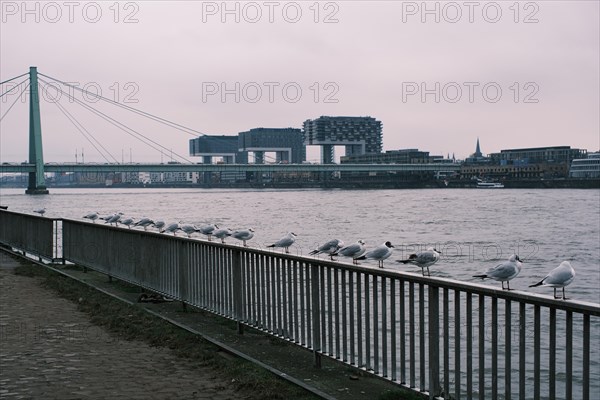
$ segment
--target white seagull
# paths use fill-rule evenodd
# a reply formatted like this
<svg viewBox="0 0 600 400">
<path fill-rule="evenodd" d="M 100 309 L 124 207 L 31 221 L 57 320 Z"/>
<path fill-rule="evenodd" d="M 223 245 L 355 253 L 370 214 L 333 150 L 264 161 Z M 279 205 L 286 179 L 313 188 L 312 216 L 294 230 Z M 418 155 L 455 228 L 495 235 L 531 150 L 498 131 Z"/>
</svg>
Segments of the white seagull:
<svg viewBox="0 0 600 400">
<path fill-rule="evenodd" d="M 85 219 L 89 219 L 93 221 L 94 224 L 96 219 L 97 220 L 99 217 L 98 213 L 96 212 L 91 212 L 93 213 L 89 213 L 82 217 Z"/>
<path fill-rule="evenodd" d="M 289 254 L 289 248 L 295 241 L 296 234 L 292 232 L 288 232 L 287 234 L 274 243 L 270 245 L 266 246 L 269 248 L 278 247 L 284 248 L 286 254 Z"/>
<path fill-rule="evenodd" d="M 176 231 L 180 229 L 180 224 L 176 222 L 170 224 L 165 228 L 160 231 L 160 233 L 165 233 L 163 232 L 169 233 L 173 233 L 173 236 L 176 236 Z"/>
<path fill-rule="evenodd" d="M 211 237 L 213 234 L 215 230 L 219 228 L 218 225 L 214 224 L 206 224 L 208 225 L 204 225 L 199 228 L 199 232 L 207 236 L 208 240 L 210 241 L 212 240 Z"/>
<path fill-rule="evenodd" d="M 565 287 L 569 285 L 574 279 L 576 274 L 574 269 L 571 265 L 569 261 L 563 261 L 558 267 L 553 270 L 543 279 L 539 282 L 535 284 L 528 286 L 530 287 L 545 286 L 554 287 L 554 298 L 559 300 L 560 296 L 556 298 L 556 289 L 561 287 L 563 292 L 562 299 L 567 300 L 565 296 Z"/>
<path fill-rule="evenodd" d="M 120 219 L 123 214 L 124 213 L 119 212 L 119 213 L 111 215 L 112 216 L 105 217 L 105 223 L 113 224 L 114 222 L 116 226 L 117 226 Z"/>
<path fill-rule="evenodd" d="M 45 214 L 46 210 L 46 208 L 41 208 L 39 209 L 33 210 L 34 213 L 37 213 L 41 215 L 42 217 Z"/>
<path fill-rule="evenodd" d="M 154 221 L 146 217 L 144 217 L 134 224 L 134 226 L 142 226 L 146 232 L 148 226 L 154 224 Z"/>
<path fill-rule="evenodd" d="M 353 264 L 359 265 L 358 264 L 357 258 L 361 256 L 365 253 L 366 249 L 365 242 L 362 240 L 358 240 L 357 242 L 342 248 L 335 253 L 332 254 L 333 257 L 339 255 L 347 257 L 351 257 L 353 260 Z"/>
<path fill-rule="evenodd" d="M 430 246 L 427 250 L 418 252 L 413 254 L 410 254 L 408 259 L 404 260 L 397 260 L 397 262 L 405 264 L 410 263 L 422 268 L 422 273 L 425 277 L 424 270 L 427 267 L 428 276 L 430 276 L 429 266 L 435 264 L 440 258 L 441 253 L 434 248 Z"/>
<path fill-rule="evenodd" d="M 131 226 L 134 222 L 133 218 L 129 217 L 118 221 L 122 224 L 126 226 L 130 229 L 131 229 Z"/>
<path fill-rule="evenodd" d="M 183 224 L 178 228 L 188 235 L 188 239 L 192 234 L 199 231 L 197 227 L 195 225 L 189 224 Z"/>
<path fill-rule="evenodd" d="M 522 263 L 517 254 L 513 254 L 506 261 L 488 269 L 485 274 L 480 275 L 476 275 L 473 277 L 483 278 L 481 279 L 489 278 L 498 281 L 502 281 L 502 288 L 504 291 L 504 282 L 507 282 L 507 286 L 506 290 L 511 290 L 509 285 L 509 281 L 516 277 L 520 272 L 522 267 Z"/>
<path fill-rule="evenodd" d="M 165 222 L 161 220 L 159 220 L 157 221 L 152 223 L 152 225 L 158 229 L 160 233 L 162 230 L 165 226 Z"/>
<path fill-rule="evenodd" d="M 230 229 L 226 228 L 224 229 L 218 229 L 213 232 L 213 236 L 220 239 L 222 243 L 225 243 L 225 238 L 230 236 L 232 235 L 232 231 Z"/>
<path fill-rule="evenodd" d="M 332 261 L 335 261 L 333 255 L 344 246 L 344 242 L 339 239 L 332 239 L 309 253 L 311 255 L 315 255 L 323 253 L 329 255 Z"/>
<path fill-rule="evenodd" d="M 378 266 L 383 269 L 383 261 L 392 255 L 392 250 L 393 246 L 390 241 L 386 241 L 386 242 L 379 246 L 367 252 L 363 255 L 355 259 L 359 260 L 372 259 L 378 261 Z"/>
<path fill-rule="evenodd" d="M 244 241 L 243 242 L 243 247 L 247 247 L 246 241 L 251 239 L 254 235 L 254 231 L 251 227 L 247 229 L 237 230 L 233 232 L 231 236 L 236 239 Z"/>
</svg>

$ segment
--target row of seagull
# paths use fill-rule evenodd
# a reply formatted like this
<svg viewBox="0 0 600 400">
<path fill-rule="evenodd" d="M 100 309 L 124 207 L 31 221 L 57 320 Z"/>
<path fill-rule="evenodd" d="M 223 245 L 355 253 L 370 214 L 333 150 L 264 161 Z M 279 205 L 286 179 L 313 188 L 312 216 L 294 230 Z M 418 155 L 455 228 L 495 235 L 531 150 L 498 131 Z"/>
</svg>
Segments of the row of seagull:
<svg viewBox="0 0 600 400">
<path fill-rule="evenodd" d="M 219 238 L 223 244 L 226 237 L 232 237 L 243 242 L 243 245 L 247 247 L 247 241 L 254 237 L 254 230 L 250 228 L 232 231 L 233 230 L 220 228 L 215 224 L 209 224 L 198 227 L 192 224 L 174 223 L 167 225 L 162 221 L 154 221 L 148 218 L 143 218 L 136 222 L 131 218 L 122 218 L 122 212 L 103 217 L 99 217 L 98 213 L 90 213 L 83 217 L 94 221 L 101 219 L 110 224 L 122 224 L 131 229 L 132 226 L 142 226 L 146 231 L 148 226 L 154 226 L 162 233 L 166 232 L 175 235 L 178 230 L 185 232 L 189 237 L 196 232 L 206 235 L 210 241 L 212 236 Z M 378 262 L 378 267 L 383 268 L 384 261 L 392 255 L 394 246 L 388 241 L 368 251 L 363 239 L 346 246 L 341 239 L 332 239 L 310 252 L 310 255 L 324 254 L 329 256 L 332 261 L 336 261 L 333 257 L 340 256 L 352 258 L 353 264 L 358 265 L 360 260 L 373 260 Z M 522 262 L 517 254 L 513 254 L 507 260 L 489 268 L 485 273 L 473 276 L 482 279 L 488 278 L 501 282 L 502 290 L 510 290 L 510 281 L 519 275 L 522 268 Z M 561 298 L 556 296 L 556 288 L 562 288 L 562 299 L 566 301 L 565 289 L 574 279 L 576 273 L 569 261 L 564 261 L 540 281 L 529 287 L 546 286 L 554 288 L 554 298 Z M 427 268 L 427 276 L 431 276 L 429 267 L 438 262 L 442 253 L 430 246 L 428 249 L 411 254 L 405 259 L 396 260 L 396 262 L 404 264 L 411 264 L 421 268 L 424 277 Z M 277 241 L 267 246 L 269 248 L 282 248 L 289 254 L 289 249 L 295 242 L 297 236 L 294 232 L 289 232 Z"/>
</svg>

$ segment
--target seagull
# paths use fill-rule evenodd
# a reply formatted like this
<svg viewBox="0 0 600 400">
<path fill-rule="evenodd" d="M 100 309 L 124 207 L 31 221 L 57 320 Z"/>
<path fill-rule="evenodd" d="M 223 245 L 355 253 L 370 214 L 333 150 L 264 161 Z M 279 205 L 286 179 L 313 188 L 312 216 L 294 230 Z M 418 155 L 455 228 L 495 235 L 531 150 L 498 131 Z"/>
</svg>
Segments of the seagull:
<svg viewBox="0 0 600 400">
<path fill-rule="evenodd" d="M 528 286 L 530 287 L 545 286 L 554 287 L 554 299 L 560 299 L 560 296 L 556 298 L 556 289 L 561 287 L 563 292 L 562 299 L 567 300 L 565 296 L 565 287 L 569 285 L 574 279 L 576 274 L 574 269 L 571 265 L 569 261 L 563 261 L 558 267 L 553 270 L 543 279 L 539 282 L 535 284 Z"/>
<path fill-rule="evenodd" d="M 126 226 L 130 229 L 131 229 L 131 226 L 134 222 L 133 218 L 127 217 L 129 218 L 126 218 L 118 221 L 122 224 Z"/>
<path fill-rule="evenodd" d="M 251 228 L 247 228 L 249 229 L 237 230 L 231 234 L 232 237 L 236 239 L 244 241 L 243 242 L 243 247 L 247 247 L 246 241 L 251 239 L 254 235 L 254 230 Z"/>
<path fill-rule="evenodd" d="M 232 235 L 232 231 L 230 229 L 226 228 L 224 229 L 218 229 L 213 232 L 213 236 L 214 236 L 217 238 L 221 239 L 221 243 L 225 243 L 225 238 Z"/>
<path fill-rule="evenodd" d="M 160 231 L 160 233 L 164 233 L 165 232 L 169 233 L 173 233 L 173 236 L 176 236 L 176 231 L 180 229 L 180 224 L 176 222 L 171 224 L 170 224 L 165 228 Z"/>
<path fill-rule="evenodd" d="M 154 222 L 151 224 L 159 230 L 159 232 L 162 232 L 162 230 L 165 226 L 165 222 L 161 220 Z"/>
<path fill-rule="evenodd" d="M 97 220 L 99 217 L 97 212 L 93 212 L 88 214 L 82 217 L 85 219 L 89 219 L 93 221 L 94 224 L 96 219 Z"/>
<path fill-rule="evenodd" d="M 188 235 L 188 239 L 194 232 L 198 232 L 199 231 L 197 227 L 195 225 L 187 224 L 183 224 L 178 228 Z"/>
<path fill-rule="evenodd" d="M 292 232 L 288 232 L 286 235 L 281 238 L 276 242 L 272 244 L 267 246 L 268 248 L 279 247 L 284 248 L 286 254 L 289 254 L 289 248 L 295 241 L 296 234 Z"/>
<path fill-rule="evenodd" d="M 361 256 L 356 258 L 356 260 L 361 260 L 370 259 L 377 260 L 379 268 L 383 268 L 383 261 L 392 255 L 392 250 L 393 246 L 390 241 L 386 241 L 386 242 L 379 246 L 373 249 Z"/>
<path fill-rule="evenodd" d="M 427 268 L 428 276 L 430 276 L 429 266 L 435 264 L 440 258 L 441 252 L 430 246 L 426 251 L 422 251 L 412 254 L 410 254 L 408 259 L 404 260 L 397 260 L 397 262 L 405 264 L 410 263 L 422 268 L 422 273 L 425 277 L 424 268 Z"/>
<path fill-rule="evenodd" d="M 142 226 L 146 232 L 148 226 L 154 224 L 154 222 L 150 219 L 145 217 L 143 218 L 134 224 L 134 226 Z"/>
<path fill-rule="evenodd" d="M 207 236 L 208 240 L 211 241 L 211 237 L 216 229 L 218 229 L 218 225 L 214 224 L 207 224 L 209 225 L 204 225 L 199 228 L 199 232 Z"/>
<path fill-rule="evenodd" d="M 502 288 L 504 291 L 504 282 L 507 281 L 507 286 L 506 290 L 511 290 L 509 285 L 509 281 L 516 277 L 520 272 L 522 267 L 522 263 L 518 256 L 514 254 L 507 259 L 509 260 L 488 269 L 485 274 L 479 275 L 475 275 L 474 277 L 482 278 L 483 279 L 488 278 L 503 282 L 502 283 Z"/>
<path fill-rule="evenodd" d="M 329 255 L 332 261 L 335 261 L 333 255 L 340 249 L 344 246 L 344 242 L 339 239 L 332 239 L 309 253 L 311 255 L 315 255 L 319 254 L 324 253 Z"/>
<path fill-rule="evenodd" d="M 117 226 L 120 219 L 123 214 L 123 213 L 120 212 L 118 213 L 108 217 L 105 217 L 105 223 L 109 223 L 110 224 L 115 223 L 116 227 Z"/>
<path fill-rule="evenodd" d="M 32 211 L 39 214 L 42 216 L 44 216 L 45 212 L 46 212 L 46 208 L 43 208 L 34 210 Z"/>
<path fill-rule="evenodd" d="M 362 240 L 358 240 L 357 242 L 350 245 L 344 247 L 330 255 L 335 256 L 339 255 L 347 257 L 353 257 L 353 264 L 359 265 L 358 264 L 357 258 L 361 256 L 365 253 L 366 249 L 365 242 Z"/>
</svg>

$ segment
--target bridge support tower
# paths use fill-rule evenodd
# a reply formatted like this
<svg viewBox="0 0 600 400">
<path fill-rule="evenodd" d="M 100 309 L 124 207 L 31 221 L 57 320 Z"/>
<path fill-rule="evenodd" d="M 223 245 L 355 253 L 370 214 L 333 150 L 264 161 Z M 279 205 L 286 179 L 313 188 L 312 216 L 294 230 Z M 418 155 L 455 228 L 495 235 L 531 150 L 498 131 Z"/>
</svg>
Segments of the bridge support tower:
<svg viewBox="0 0 600 400">
<path fill-rule="evenodd" d="M 30 95 L 29 130 L 29 164 L 35 164 L 35 172 L 30 172 L 26 194 L 38 195 L 41 194 L 50 194 L 46 187 L 44 172 L 44 167 L 42 143 L 41 128 L 41 120 L 40 115 L 38 79 L 37 72 L 37 67 L 30 67 Z"/>
</svg>

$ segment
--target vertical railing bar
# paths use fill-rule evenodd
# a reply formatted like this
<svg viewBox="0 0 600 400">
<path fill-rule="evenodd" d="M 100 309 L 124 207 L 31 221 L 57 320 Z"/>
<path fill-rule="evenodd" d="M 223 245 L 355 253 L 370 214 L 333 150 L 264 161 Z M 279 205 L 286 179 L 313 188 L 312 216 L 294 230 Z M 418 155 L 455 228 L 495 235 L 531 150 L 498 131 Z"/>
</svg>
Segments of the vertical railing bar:
<svg viewBox="0 0 600 400">
<path fill-rule="evenodd" d="M 318 302 L 323 299 L 320 293 L 324 289 L 322 286 L 324 278 L 324 271 L 315 264 L 310 264 L 311 281 L 311 300 L 312 304 L 311 308 L 312 312 L 313 332 L 313 340 L 312 347 L 314 355 L 315 366 L 321 368 L 321 359 L 320 352 L 322 351 L 321 330 L 321 325 L 320 327 L 322 313 L 320 309 L 324 308 Z M 318 286 L 321 282 L 321 287 Z"/>
<path fill-rule="evenodd" d="M 312 339 L 312 333 L 313 329 L 312 324 L 312 306 L 311 308 L 312 300 L 312 284 L 313 286 L 312 277 L 312 268 L 311 264 L 304 263 L 304 271 L 306 275 L 305 284 L 305 289 L 306 297 L 305 295 L 306 307 L 307 340 L 306 345 L 311 349 L 313 344 Z"/>
<path fill-rule="evenodd" d="M 526 365 L 525 361 L 526 353 L 526 304 L 523 302 L 519 302 L 519 316 L 520 314 L 519 323 L 519 388 L 519 398 L 524 399 L 526 395 Z"/>
<path fill-rule="evenodd" d="M 292 264 L 296 265 L 296 261 L 288 261 L 286 266 L 287 268 L 287 284 L 288 282 L 287 291 L 287 298 L 286 300 L 288 304 L 288 338 L 296 342 L 297 338 L 294 331 L 294 324 L 298 322 L 295 321 L 293 312 L 294 308 L 295 299 L 293 295 L 293 285 L 294 277 L 293 273 Z"/>
<path fill-rule="evenodd" d="M 366 369 L 368 370 L 372 369 L 371 356 L 371 337 L 370 326 L 371 322 L 370 311 L 370 295 L 369 274 L 364 274 L 365 301 L 365 343 L 366 347 L 365 364 Z"/>
<path fill-rule="evenodd" d="M 340 291 L 339 284 L 339 272 L 338 268 L 333 270 L 334 276 L 333 282 L 334 300 L 334 324 L 335 328 L 333 333 L 335 337 L 335 355 L 336 359 L 340 359 L 340 314 L 344 312 L 340 310 L 340 300 L 339 295 Z M 330 287 L 331 292 L 331 284 Z"/>
<path fill-rule="evenodd" d="M 541 332 L 540 328 L 541 324 L 541 309 L 539 305 L 534 305 L 534 400 L 540 400 L 540 385 L 541 363 L 541 359 L 540 340 Z"/>
<path fill-rule="evenodd" d="M 455 310 L 454 325 L 454 362 L 455 374 L 454 383 L 455 387 L 454 390 L 455 394 L 454 396 L 456 400 L 459 400 L 461 396 L 461 342 L 462 338 L 461 333 L 461 316 L 460 310 L 461 306 L 460 297 L 460 291 L 456 290 L 454 292 L 454 306 Z"/>
<path fill-rule="evenodd" d="M 327 283 L 327 305 L 326 309 L 327 313 L 327 321 L 326 325 L 322 322 L 323 326 L 327 328 L 327 335 L 325 336 L 325 331 L 322 335 L 328 339 L 324 343 L 323 349 L 323 353 L 327 352 L 329 356 L 333 356 L 333 314 L 332 303 L 333 305 L 332 296 L 332 267 L 326 267 Z"/>
<path fill-rule="evenodd" d="M 392 381 L 397 381 L 397 335 L 396 322 L 397 324 L 396 315 L 396 279 L 391 277 L 390 282 L 390 314 L 391 346 L 391 377 Z"/>
<path fill-rule="evenodd" d="M 420 383 L 420 391 L 423 392 L 427 390 L 426 386 L 426 382 L 425 341 L 426 332 L 425 331 L 425 306 L 424 293 L 425 289 L 423 283 L 419 283 L 419 349 Z"/>
<path fill-rule="evenodd" d="M 331 286 L 329 280 L 327 282 L 327 286 L 325 283 L 326 278 L 325 269 L 320 268 L 319 280 L 320 284 L 319 288 L 320 292 L 320 307 L 316 310 L 320 312 L 320 322 L 321 326 L 320 337 L 321 351 L 324 355 L 327 351 L 326 346 L 331 343 L 328 340 L 326 320 L 326 314 L 331 308 L 331 303 L 329 302 L 326 303 L 326 291 L 329 295 L 331 292 Z M 318 267 L 314 263 L 313 266 Z"/>
<path fill-rule="evenodd" d="M 550 308 L 549 345 L 549 400 L 555 400 L 556 392 L 555 378 L 556 374 L 556 308 Z"/>
<path fill-rule="evenodd" d="M 466 341 L 467 355 L 466 359 L 467 365 L 467 399 L 470 400 L 472 399 L 473 387 L 473 341 L 472 302 L 472 293 L 467 291 L 466 298 L 466 325 L 467 331 L 466 335 L 467 343 Z"/>
<path fill-rule="evenodd" d="M 279 258 L 277 257 L 275 260 L 275 273 L 276 295 L 273 303 L 277 310 L 277 314 L 276 333 L 279 337 L 284 335 L 285 323 L 283 320 L 284 304 L 284 297 L 282 291 L 282 286 L 283 284 L 282 277 L 285 259 Z"/>
<path fill-rule="evenodd" d="M 363 314 L 362 309 L 362 294 L 363 294 L 361 282 L 362 282 L 362 277 L 360 272 L 357 272 L 356 280 L 357 306 L 357 313 L 356 317 L 357 323 L 357 347 L 358 357 L 357 366 L 362 368 L 363 364 L 363 345 L 362 318 Z"/>
<path fill-rule="evenodd" d="M 513 367 L 511 358 L 512 354 L 512 328 L 511 324 L 512 320 L 512 314 L 511 307 L 512 303 L 510 299 L 505 299 L 505 344 L 504 342 L 505 349 L 504 353 L 505 355 L 505 363 L 504 367 L 505 381 L 505 388 L 504 392 L 505 400 L 511 400 L 512 393 L 511 384 L 511 372 Z"/>
<path fill-rule="evenodd" d="M 387 278 L 382 276 L 381 281 L 381 299 L 382 303 L 381 308 L 382 320 L 381 327 L 382 347 L 381 345 L 382 363 L 383 368 L 382 371 L 384 377 L 388 377 L 388 361 L 387 356 L 388 352 L 387 337 L 388 326 L 387 317 L 388 312 L 387 305 L 387 291 L 386 284 Z"/>
<path fill-rule="evenodd" d="M 261 265 L 264 273 L 263 278 L 263 282 L 264 286 L 263 291 L 263 329 L 269 332 L 270 328 L 270 320 L 271 316 L 270 305 L 270 286 L 268 276 L 269 278 L 269 272 L 268 259 L 264 253 L 261 257 Z"/>
<path fill-rule="evenodd" d="M 566 350 L 565 357 L 565 361 L 566 369 L 565 367 L 566 377 L 566 391 L 565 398 L 569 399 L 573 398 L 572 389 L 573 356 L 573 341 L 572 337 L 573 331 L 573 313 L 570 311 L 566 311 L 566 321 L 565 344 Z"/>
<path fill-rule="evenodd" d="M 400 358 L 401 362 L 400 367 L 400 383 L 406 384 L 406 333 L 405 302 L 405 281 L 400 279 L 399 284 L 399 305 L 400 313 L 399 317 L 400 321 Z"/>
<path fill-rule="evenodd" d="M 282 302 L 281 307 L 283 316 L 282 323 L 282 336 L 285 338 L 290 338 L 291 334 L 288 323 L 288 312 L 289 302 L 287 292 L 287 287 L 286 283 L 288 282 L 287 270 L 291 261 L 288 259 L 282 259 L 281 272 L 281 296 L 280 301 Z"/>
<path fill-rule="evenodd" d="M 294 334 L 294 343 L 301 343 L 300 332 L 300 328 L 301 322 L 299 318 L 299 313 L 302 307 L 301 303 L 299 302 L 298 283 L 299 272 L 300 263 L 295 260 L 292 266 L 292 272 L 293 280 L 292 284 L 293 294 L 293 302 L 294 318 L 293 322 Z"/>
<path fill-rule="evenodd" d="M 347 305 L 348 305 L 346 298 L 347 298 L 347 281 L 346 276 L 348 271 L 344 270 L 340 270 L 341 276 L 341 286 L 342 292 L 341 299 L 342 311 L 341 309 L 342 319 L 342 361 L 348 362 L 348 320 L 347 322 L 348 309 Z M 352 306 L 350 303 L 350 309 Z"/>
<path fill-rule="evenodd" d="M 485 398 L 485 298 L 483 294 L 479 294 L 479 317 L 478 326 L 479 324 L 478 333 L 478 345 L 479 349 L 478 351 L 479 361 L 478 370 L 479 374 L 478 378 L 479 388 L 479 399 L 482 400 Z"/>
<path fill-rule="evenodd" d="M 414 284 L 411 280 L 409 283 L 409 356 L 410 364 L 409 362 L 410 384 L 411 389 L 416 387 L 415 377 L 416 373 L 415 368 L 415 314 Z"/>
<path fill-rule="evenodd" d="M 429 393 L 429 398 L 432 399 L 440 395 L 439 372 L 439 361 L 440 357 L 439 352 L 439 341 L 440 337 L 439 332 L 439 288 L 431 285 L 428 285 L 428 333 L 429 341 L 428 345 Z"/>
<path fill-rule="evenodd" d="M 356 360 L 355 345 L 356 341 L 355 334 L 355 302 L 354 295 L 355 291 L 354 282 L 354 271 L 348 271 L 349 301 L 349 325 L 350 357 L 349 361 L 351 365 L 356 365 Z M 357 297 L 361 297 L 359 293 Z"/>
<path fill-rule="evenodd" d="M 300 314 L 301 336 L 300 340 L 303 347 L 304 345 L 308 346 L 310 342 L 309 338 L 307 342 L 307 334 L 310 330 L 310 318 L 307 319 L 309 320 L 307 323 L 306 312 L 305 297 L 306 289 L 305 280 L 306 264 L 300 262 L 299 267 L 299 280 L 298 285 L 300 300 L 299 298 L 301 310 Z"/>
<path fill-rule="evenodd" d="M 379 359 L 380 348 L 379 347 L 379 302 L 378 300 L 379 296 L 378 285 L 379 277 L 376 275 L 372 275 L 372 282 L 373 288 L 372 288 L 373 320 L 373 357 L 374 355 L 373 369 L 375 374 L 379 374 L 380 370 Z"/>
<path fill-rule="evenodd" d="M 450 328 L 449 325 L 449 289 L 444 287 L 443 292 L 443 322 L 444 328 L 443 347 L 444 345 L 443 354 L 443 364 L 444 376 L 443 374 L 444 385 L 443 392 L 444 396 L 449 396 L 450 391 L 449 378 L 449 368 L 450 360 L 449 362 L 450 355 L 449 350 L 450 346 L 449 333 Z"/>
<path fill-rule="evenodd" d="M 269 331 L 275 335 L 277 335 L 277 314 L 278 310 L 276 305 L 277 301 L 276 297 L 277 293 L 276 288 L 277 283 L 276 276 L 276 264 L 277 260 L 271 255 L 267 256 L 269 268 L 270 276 L 270 291 L 269 302 L 270 320 Z"/>
<path fill-rule="evenodd" d="M 258 316 L 257 291 L 259 283 L 258 279 L 259 277 L 255 258 L 255 254 L 251 253 L 247 253 L 249 264 L 251 271 L 250 273 L 252 290 L 251 309 L 252 309 L 251 316 L 252 320 L 250 321 L 253 326 L 259 325 L 257 323 L 259 318 Z"/>
<path fill-rule="evenodd" d="M 492 370 L 491 374 L 492 382 L 492 398 L 495 399 L 497 398 L 498 388 L 498 299 L 494 296 L 492 299 Z"/>
<path fill-rule="evenodd" d="M 590 351 L 591 353 L 590 344 L 590 314 L 585 313 L 583 316 L 583 382 L 583 400 L 590 400 Z"/>
</svg>

